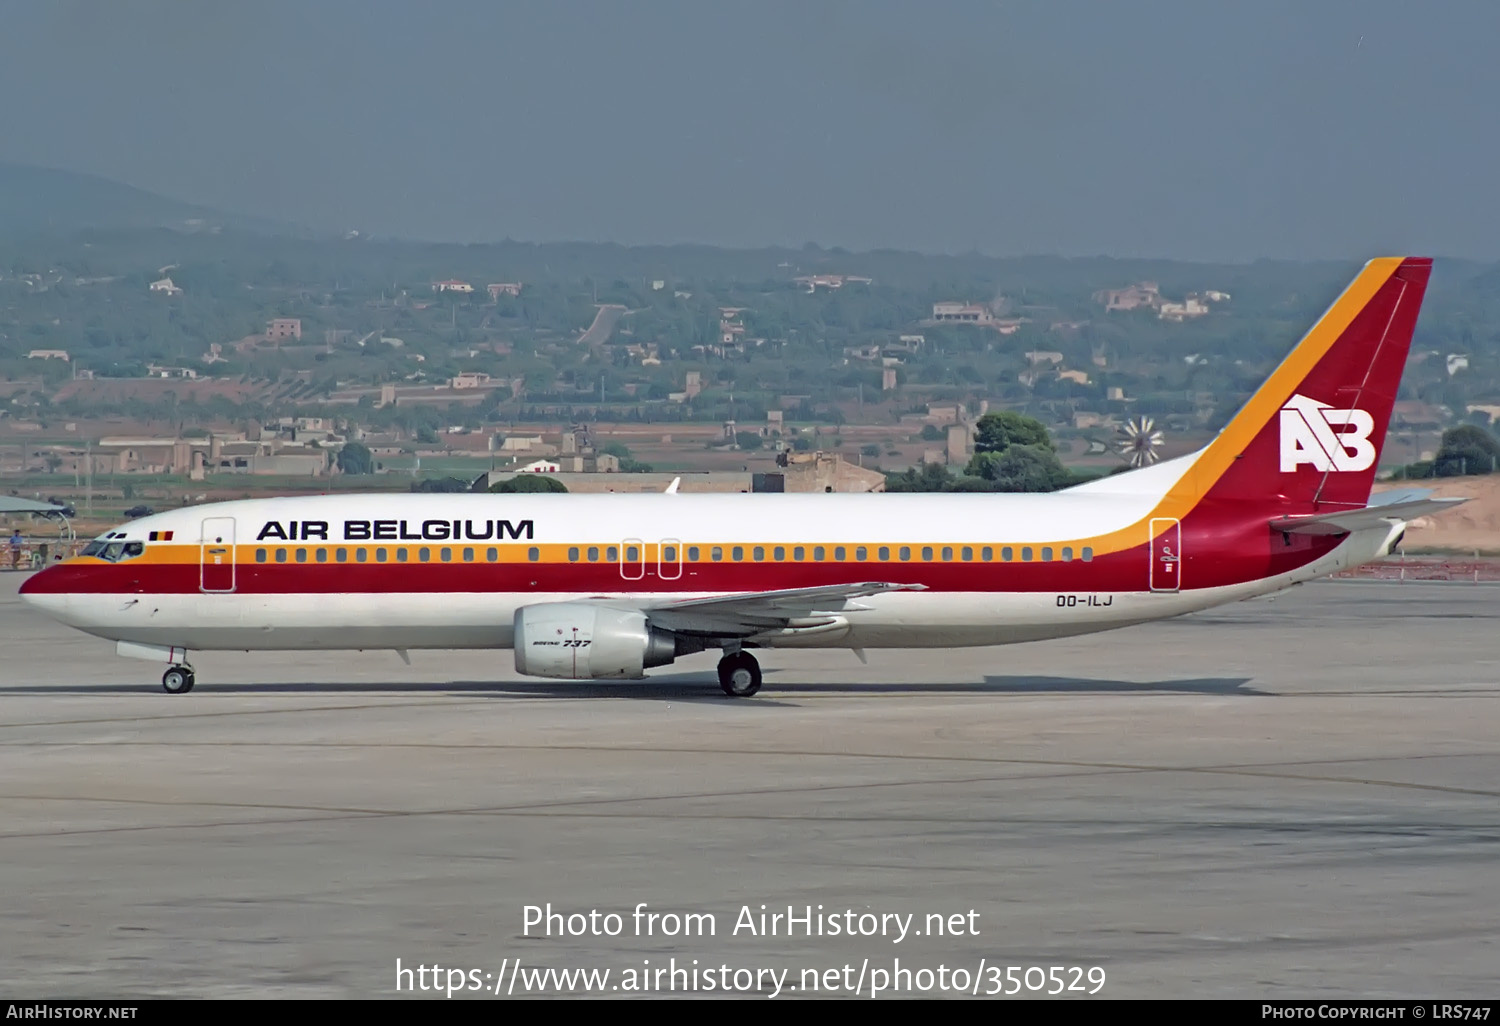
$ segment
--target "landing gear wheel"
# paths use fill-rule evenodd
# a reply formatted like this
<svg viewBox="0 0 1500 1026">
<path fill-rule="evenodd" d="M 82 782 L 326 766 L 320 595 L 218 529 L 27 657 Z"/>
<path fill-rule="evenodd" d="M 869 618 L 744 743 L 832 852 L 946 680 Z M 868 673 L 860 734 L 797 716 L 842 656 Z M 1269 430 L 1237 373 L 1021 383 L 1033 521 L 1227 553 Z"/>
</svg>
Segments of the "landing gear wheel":
<svg viewBox="0 0 1500 1026">
<path fill-rule="evenodd" d="M 718 664 L 718 672 L 721 689 L 728 695 L 734 697 L 747 697 L 753 695 L 760 689 L 762 682 L 762 672 L 757 660 L 749 652 L 739 651 L 725 656 Z"/>
<path fill-rule="evenodd" d="M 162 677 L 162 687 L 168 694 L 184 694 L 189 692 L 193 689 L 195 682 L 195 675 L 191 667 L 183 665 L 176 665 L 169 668 Z"/>
</svg>

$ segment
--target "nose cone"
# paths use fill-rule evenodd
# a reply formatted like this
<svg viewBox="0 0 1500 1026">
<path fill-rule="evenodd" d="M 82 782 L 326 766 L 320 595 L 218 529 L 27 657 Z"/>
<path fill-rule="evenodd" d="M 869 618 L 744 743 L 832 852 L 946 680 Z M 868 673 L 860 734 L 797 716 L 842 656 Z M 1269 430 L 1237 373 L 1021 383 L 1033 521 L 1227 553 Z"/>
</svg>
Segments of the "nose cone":
<svg viewBox="0 0 1500 1026">
<path fill-rule="evenodd" d="M 70 575 L 64 567 L 60 565 L 46 568 L 30 575 L 20 586 L 18 593 L 23 601 L 29 606 L 54 616 L 59 614 L 65 608 L 70 590 L 67 579 Z"/>
</svg>

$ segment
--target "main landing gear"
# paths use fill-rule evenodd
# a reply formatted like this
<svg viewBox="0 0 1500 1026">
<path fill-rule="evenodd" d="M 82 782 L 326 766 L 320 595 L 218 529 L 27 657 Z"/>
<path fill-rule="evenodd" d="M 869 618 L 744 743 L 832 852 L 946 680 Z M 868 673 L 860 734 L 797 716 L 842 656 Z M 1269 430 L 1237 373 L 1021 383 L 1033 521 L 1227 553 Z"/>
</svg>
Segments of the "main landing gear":
<svg viewBox="0 0 1500 1026">
<path fill-rule="evenodd" d="M 168 694 L 184 694 L 189 692 L 193 689 L 195 682 L 195 674 L 193 669 L 185 664 L 178 664 L 170 667 L 164 674 L 162 678 L 162 687 Z"/>
<path fill-rule="evenodd" d="M 735 697 L 747 697 L 753 695 L 760 689 L 762 682 L 762 674 L 760 666 L 754 656 L 742 649 L 725 655 L 718 665 L 718 673 L 721 689 L 728 695 Z"/>
</svg>

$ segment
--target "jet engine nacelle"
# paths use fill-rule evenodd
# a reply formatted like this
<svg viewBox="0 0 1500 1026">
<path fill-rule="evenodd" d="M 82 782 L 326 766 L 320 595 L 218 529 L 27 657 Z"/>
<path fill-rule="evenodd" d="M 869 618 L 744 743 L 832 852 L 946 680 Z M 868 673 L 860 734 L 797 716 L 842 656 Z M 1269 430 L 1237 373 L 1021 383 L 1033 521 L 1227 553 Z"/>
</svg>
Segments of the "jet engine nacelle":
<svg viewBox="0 0 1500 1026">
<path fill-rule="evenodd" d="M 650 625 L 644 612 L 571 602 L 541 604 L 521 607 L 514 615 L 514 650 L 516 671 L 526 675 L 563 679 L 642 678 L 645 669 L 672 663 L 679 652 L 678 639 L 671 633 Z"/>
</svg>

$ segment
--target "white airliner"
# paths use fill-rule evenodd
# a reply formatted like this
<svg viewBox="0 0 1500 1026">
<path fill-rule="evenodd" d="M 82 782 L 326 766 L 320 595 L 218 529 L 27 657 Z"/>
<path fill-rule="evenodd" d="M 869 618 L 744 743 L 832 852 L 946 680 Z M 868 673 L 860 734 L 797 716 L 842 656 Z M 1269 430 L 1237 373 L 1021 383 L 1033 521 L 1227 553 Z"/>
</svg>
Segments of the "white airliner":
<svg viewBox="0 0 1500 1026">
<path fill-rule="evenodd" d="M 20 589 L 27 603 L 83 631 L 117 641 L 119 654 L 167 662 L 164 690 L 183 694 L 194 687 L 189 650 L 512 649 L 519 673 L 560 679 L 632 679 L 689 653 L 722 649 L 718 680 L 728 695 L 752 695 L 762 682 L 753 649 L 767 647 L 875 648 L 984 646 L 1089 633 L 1169 617 L 1275 591 L 1388 554 L 1411 519 L 1463 501 L 1407 492 L 1370 505 L 1372 483 L 1431 266 L 1430 259 L 1384 258 L 1371 261 L 1225 429 L 1198 453 L 1050 494 L 425 495 L 367 494 L 248 500 L 187 508 L 135 520 L 99 537 L 80 556 L 35 574 Z"/>
</svg>

